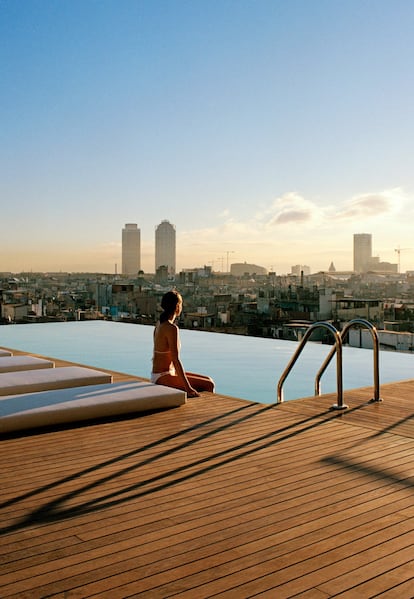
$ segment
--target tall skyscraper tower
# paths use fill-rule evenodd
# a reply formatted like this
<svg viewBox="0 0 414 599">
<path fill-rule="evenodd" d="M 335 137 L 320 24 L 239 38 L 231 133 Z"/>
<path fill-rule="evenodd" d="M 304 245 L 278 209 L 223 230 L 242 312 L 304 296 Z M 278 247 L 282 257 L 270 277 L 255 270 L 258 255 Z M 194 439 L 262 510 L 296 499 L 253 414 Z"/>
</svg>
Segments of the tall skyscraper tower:
<svg viewBox="0 0 414 599">
<path fill-rule="evenodd" d="M 353 238 L 354 242 L 353 249 L 353 258 L 354 264 L 353 268 L 354 272 L 365 272 L 369 270 L 372 259 L 372 235 L 363 233 L 361 234 L 354 234 Z"/>
<path fill-rule="evenodd" d="M 176 233 L 175 226 L 171 224 L 168 220 L 164 220 L 156 227 L 155 234 L 155 270 L 162 266 L 166 267 L 169 274 L 175 274 L 176 270 Z"/>
<path fill-rule="evenodd" d="M 129 275 L 137 275 L 137 274 L 141 267 L 141 247 L 140 230 L 137 226 L 137 224 L 133 224 L 125 224 L 125 226 L 122 230 L 122 274 Z"/>
</svg>

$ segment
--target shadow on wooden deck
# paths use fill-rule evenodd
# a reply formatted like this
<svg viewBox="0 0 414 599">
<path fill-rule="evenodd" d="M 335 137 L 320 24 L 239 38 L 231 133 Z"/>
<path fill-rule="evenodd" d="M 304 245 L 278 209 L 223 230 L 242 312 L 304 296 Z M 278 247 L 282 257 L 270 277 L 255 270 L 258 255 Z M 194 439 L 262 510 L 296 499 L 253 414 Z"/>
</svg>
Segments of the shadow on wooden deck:
<svg viewBox="0 0 414 599">
<path fill-rule="evenodd" d="M 0 595 L 2 599 L 79 598 L 87 597 L 121 599 L 128 597 L 200 599 L 205 597 L 236 598 L 258 597 L 357 598 L 380 597 L 410 598 L 414 597 L 414 506 L 412 458 L 414 451 L 414 380 L 382 386 L 383 403 L 369 404 L 370 389 L 361 389 L 345 393 L 349 410 L 339 413 L 330 409 L 335 400 L 334 394 L 270 406 L 207 393 L 179 408 L 128 417 L 57 428 L 4 438 L 1 442 L 0 571 Z"/>
</svg>

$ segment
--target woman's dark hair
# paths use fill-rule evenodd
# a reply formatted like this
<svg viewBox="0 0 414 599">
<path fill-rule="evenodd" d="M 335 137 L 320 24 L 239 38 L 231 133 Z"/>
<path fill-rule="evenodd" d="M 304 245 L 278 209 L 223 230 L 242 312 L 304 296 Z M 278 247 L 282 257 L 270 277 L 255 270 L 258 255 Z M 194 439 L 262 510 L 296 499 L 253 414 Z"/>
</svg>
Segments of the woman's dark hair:
<svg viewBox="0 0 414 599">
<path fill-rule="evenodd" d="M 164 322 L 171 318 L 174 314 L 179 303 L 182 303 L 182 298 L 180 294 L 176 291 L 170 291 L 165 293 L 161 301 L 161 307 L 164 309 L 160 317 L 160 323 Z"/>
</svg>

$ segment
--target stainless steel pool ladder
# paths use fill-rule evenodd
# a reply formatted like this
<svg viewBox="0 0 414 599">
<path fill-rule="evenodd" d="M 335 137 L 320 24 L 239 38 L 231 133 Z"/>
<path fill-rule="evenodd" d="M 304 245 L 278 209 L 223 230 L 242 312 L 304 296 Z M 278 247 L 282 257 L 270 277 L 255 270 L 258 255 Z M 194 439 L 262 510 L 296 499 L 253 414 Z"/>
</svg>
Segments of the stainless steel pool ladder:
<svg viewBox="0 0 414 599">
<path fill-rule="evenodd" d="M 319 328 L 325 328 L 334 336 L 334 344 L 332 348 L 318 372 L 315 379 L 315 395 L 321 395 L 321 386 L 320 381 L 322 376 L 336 352 L 337 394 L 337 403 L 332 406 L 333 409 L 342 410 L 349 408 L 343 401 L 342 349 L 343 341 L 351 328 L 356 327 L 366 328 L 370 330 L 373 342 L 374 370 L 374 397 L 369 401 L 374 402 L 379 402 L 383 400 L 380 397 L 379 372 L 379 344 L 377 328 L 365 319 L 355 318 L 345 325 L 341 333 L 337 330 L 335 326 L 327 322 L 317 322 L 313 324 L 308 328 L 297 349 L 281 376 L 277 386 L 277 403 L 283 402 L 283 385 L 307 342 L 314 331 Z"/>
</svg>

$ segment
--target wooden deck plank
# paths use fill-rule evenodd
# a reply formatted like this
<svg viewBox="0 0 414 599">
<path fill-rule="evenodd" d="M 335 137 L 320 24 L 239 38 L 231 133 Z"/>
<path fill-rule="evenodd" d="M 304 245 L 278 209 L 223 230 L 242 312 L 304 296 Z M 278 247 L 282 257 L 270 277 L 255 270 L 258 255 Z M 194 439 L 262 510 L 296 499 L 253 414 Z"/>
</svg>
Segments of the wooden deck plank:
<svg viewBox="0 0 414 599">
<path fill-rule="evenodd" d="M 381 403 L 370 403 L 370 388 L 345 393 L 345 402 L 351 407 L 345 412 L 332 411 L 335 395 L 292 401 L 273 407 L 218 395 L 206 394 L 177 409 L 61 427 L 2 438 L 0 468 L 2 491 L 0 503 L 0 598 L 66 598 L 192 597 L 298 597 L 322 599 L 336 595 L 362 598 L 376 595 L 401 598 L 414 596 L 413 564 L 414 520 L 412 477 L 412 457 L 414 450 L 414 381 L 383 385 Z M 128 375 L 116 373 L 120 380 L 128 380 Z"/>
<path fill-rule="evenodd" d="M 150 585 L 168 579 L 173 579 L 173 583 L 156 588 L 159 596 L 168 596 L 175 590 L 177 583 L 182 587 L 184 580 L 183 575 L 187 574 L 186 586 L 190 590 L 182 596 L 190 596 L 194 591 L 195 583 L 200 583 L 200 568 L 203 572 L 203 577 L 208 581 L 207 585 L 197 586 L 197 597 L 211 596 L 214 592 L 214 586 L 218 584 L 221 590 L 219 594 L 223 595 L 223 590 L 230 581 L 230 573 L 233 569 L 235 573 L 235 583 L 240 596 L 251 596 L 244 592 L 239 585 L 242 576 L 249 576 L 249 568 L 254 568 L 256 572 L 259 564 L 263 570 L 266 563 L 271 567 L 274 555 L 278 549 L 267 546 L 261 548 L 256 545 L 243 557 L 240 551 L 228 550 L 225 555 L 226 561 L 223 561 L 224 556 L 219 554 L 212 554 L 207 559 L 190 562 L 185 568 L 181 565 L 175 566 L 179 576 L 174 579 L 174 571 L 173 564 L 169 563 L 163 564 L 170 569 L 164 571 L 164 577 L 156 573 L 153 581 L 146 570 L 146 578 L 141 581 L 141 592 L 149 592 L 153 590 Z M 135 580 L 130 585 L 122 587 L 122 593 L 126 596 L 138 590 Z M 291 564 L 292 560 L 297 562 L 299 557 L 295 552 L 285 554 L 283 562 Z M 110 590 L 102 588 L 97 588 L 99 595 L 105 597 L 110 597 Z M 311 546 L 300 557 L 304 559 L 313 557 Z M 216 579 L 221 573 L 223 577 L 220 581 L 209 582 L 214 575 Z M 192 571 L 195 571 L 193 575 L 194 583 L 191 581 Z M 331 539 L 331 543 L 335 547 L 334 539 Z M 330 559 L 335 560 L 335 555 Z"/>
</svg>

